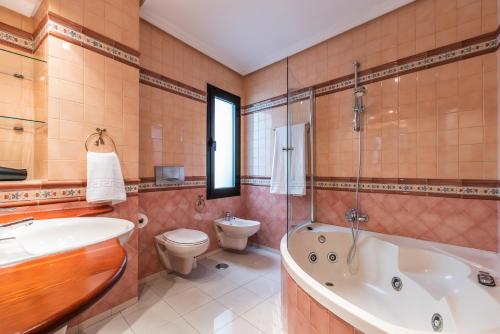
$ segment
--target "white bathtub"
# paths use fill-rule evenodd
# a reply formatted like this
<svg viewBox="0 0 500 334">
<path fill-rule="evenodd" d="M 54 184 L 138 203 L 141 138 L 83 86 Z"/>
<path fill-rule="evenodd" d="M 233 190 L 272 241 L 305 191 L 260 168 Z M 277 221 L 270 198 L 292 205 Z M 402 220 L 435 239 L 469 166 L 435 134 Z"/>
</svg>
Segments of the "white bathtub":
<svg viewBox="0 0 500 334">
<path fill-rule="evenodd" d="M 390 236 L 363 231 L 359 238 L 354 270 L 347 265 L 346 258 L 352 239 L 349 229 L 323 224 L 309 224 L 301 227 L 291 233 L 288 242 L 286 235 L 281 242 L 282 261 L 285 269 L 300 287 L 320 304 L 358 329 L 368 334 L 379 333 L 402 334 L 435 333 L 430 322 L 435 313 L 442 317 L 442 333 L 500 333 L 500 287 L 487 287 L 477 283 L 478 270 L 488 271 L 500 285 L 500 257 L 494 253 L 400 237 Z M 391 282 L 394 277 L 399 277 L 403 283 L 401 291 L 394 290 Z M 329 252 L 336 252 L 337 260 L 333 263 L 326 258 Z M 310 263 L 309 256 L 314 252 L 318 258 L 315 263 Z M 326 239 L 322 244 L 319 240 L 321 235 Z M 334 286 L 326 286 L 327 281 Z"/>
</svg>

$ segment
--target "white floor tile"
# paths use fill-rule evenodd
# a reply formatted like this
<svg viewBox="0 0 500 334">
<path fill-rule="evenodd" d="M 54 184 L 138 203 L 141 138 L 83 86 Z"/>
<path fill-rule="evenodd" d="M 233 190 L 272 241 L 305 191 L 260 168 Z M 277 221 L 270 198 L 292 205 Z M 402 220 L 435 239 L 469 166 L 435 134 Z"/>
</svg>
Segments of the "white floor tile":
<svg viewBox="0 0 500 334">
<path fill-rule="evenodd" d="M 184 319 L 180 318 L 173 322 L 169 322 L 162 326 L 147 334 L 154 334 L 158 333 L 165 334 L 198 334 L 198 332 L 187 322 Z"/>
<path fill-rule="evenodd" d="M 121 313 L 129 325 L 134 331 L 136 334 L 143 333 L 149 333 L 156 328 L 157 328 L 180 317 L 167 303 L 162 300 L 161 300 L 149 305 L 136 304 L 131 307 L 124 310 Z"/>
<path fill-rule="evenodd" d="M 183 292 L 192 287 L 194 285 L 188 280 L 179 276 L 172 274 L 168 274 L 170 275 L 161 276 L 155 280 L 148 283 L 152 290 L 161 298 L 174 295 L 178 293 Z"/>
<path fill-rule="evenodd" d="M 282 303 L 282 297 L 281 292 L 278 293 L 268 298 L 267 301 L 269 301 L 274 304 L 281 307 Z"/>
<path fill-rule="evenodd" d="M 217 301 L 235 313 L 239 315 L 244 313 L 263 301 L 264 300 L 252 292 L 244 288 L 240 287 L 218 298 Z"/>
<path fill-rule="evenodd" d="M 227 273 L 223 272 L 222 275 L 239 285 L 243 285 L 261 276 L 263 274 L 258 271 L 250 268 L 242 267 L 238 267 L 238 268 L 228 272 Z"/>
<path fill-rule="evenodd" d="M 187 313 L 213 300 L 212 298 L 199 289 L 195 287 L 191 287 L 183 292 L 173 295 L 164 297 L 163 300 L 167 302 L 176 312 L 182 315 Z"/>
<path fill-rule="evenodd" d="M 215 273 L 217 274 L 211 275 L 206 279 L 193 282 L 194 285 L 210 296 L 216 298 L 225 294 L 237 288 L 239 284 L 237 284 L 228 278 L 224 277 L 224 275 L 219 273 Z"/>
<path fill-rule="evenodd" d="M 127 323 L 121 314 L 117 314 L 109 318 L 103 320 L 83 330 L 83 334 L 135 334 L 129 327 Z"/>
<path fill-rule="evenodd" d="M 281 312 L 281 308 L 273 303 L 269 301 L 265 301 L 258 305 L 241 316 L 251 324 L 267 334 L 279 334 L 283 328 L 282 323 Z"/>
<path fill-rule="evenodd" d="M 243 287 L 253 292 L 261 298 L 266 299 L 277 293 L 282 289 L 279 283 L 273 280 L 264 277 L 260 277 L 244 285 Z"/>
<path fill-rule="evenodd" d="M 215 334 L 262 334 L 263 332 L 258 329 L 245 320 L 241 318 L 237 318 L 236 320 L 230 323 L 219 330 L 216 331 Z"/>
<path fill-rule="evenodd" d="M 226 308 L 218 302 L 213 301 L 185 315 L 184 319 L 200 333 L 203 334 L 208 334 L 213 333 L 224 326 L 233 321 L 236 317 L 234 313 L 230 310 Z"/>
</svg>

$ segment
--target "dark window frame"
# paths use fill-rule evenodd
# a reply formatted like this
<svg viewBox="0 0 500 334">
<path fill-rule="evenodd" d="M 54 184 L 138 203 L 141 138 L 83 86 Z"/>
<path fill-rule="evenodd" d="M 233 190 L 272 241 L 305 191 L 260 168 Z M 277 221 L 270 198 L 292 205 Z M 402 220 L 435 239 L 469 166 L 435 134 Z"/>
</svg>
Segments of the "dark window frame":
<svg viewBox="0 0 500 334">
<path fill-rule="evenodd" d="M 207 83 L 207 162 L 206 166 L 207 170 L 207 199 L 213 199 L 237 196 L 240 196 L 240 191 L 241 139 L 241 101 L 240 97 L 225 91 Z M 234 172 L 235 186 L 230 188 L 214 189 L 215 165 L 215 154 L 216 144 L 214 140 L 215 136 L 215 97 L 235 104 L 235 121 L 233 126 L 234 132 Z"/>
</svg>

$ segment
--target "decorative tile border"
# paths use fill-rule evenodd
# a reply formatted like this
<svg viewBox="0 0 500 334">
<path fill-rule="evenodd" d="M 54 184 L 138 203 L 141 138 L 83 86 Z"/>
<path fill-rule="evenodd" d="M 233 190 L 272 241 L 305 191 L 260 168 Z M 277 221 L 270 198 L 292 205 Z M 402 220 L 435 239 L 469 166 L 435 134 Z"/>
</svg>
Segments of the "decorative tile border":
<svg viewBox="0 0 500 334">
<path fill-rule="evenodd" d="M 205 103 L 207 99 L 206 93 L 195 88 L 188 86 L 169 78 L 163 76 L 145 69 L 141 68 L 140 73 L 140 82 L 160 89 L 192 99 L 201 102 Z"/>
<path fill-rule="evenodd" d="M 167 185 L 156 185 L 154 181 L 141 182 L 139 186 L 139 192 L 167 191 L 168 190 L 176 190 L 188 188 L 205 188 L 207 183 L 206 180 L 200 180 L 187 180 L 183 182 L 174 183 Z"/>
<path fill-rule="evenodd" d="M 426 184 L 398 183 L 378 183 L 362 182 L 360 185 L 360 190 L 364 192 L 385 192 L 403 194 L 425 195 L 432 196 L 465 197 L 471 197 L 487 199 L 500 199 L 500 187 L 476 186 L 453 185 L 447 184 L 438 185 Z M 316 181 L 315 184 L 318 189 L 328 189 L 348 191 L 354 191 L 356 187 L 356 182 L 346 181 Z"/>
<path fill-rule="evenodd" d="M 37 28 L 34 36 L 28 33 L 7 25 L 0 22 L 0 41 L 5 42 L 29 52 L 33 53 L 37 50 L 41 43 L 48 35 L 52 35 L 77 45 L 91 49 L 113 59 L 123 62 L 136 67 L 139 67 L 139 52 L 131 49 L 97 33 L 91 31 L 77 24 L 67 20 L 52 13 L 49 13 L 46 19 L 42 20 L 41 25 Z"/>
<path fill-rule="evenodd" d="M 34 44 L 32 39 L 30 38 L 26 38 L 19 35 L 11 32 L 6 29 L 1 29 L 4 28 L 0 26 L 0 41 L 4 42 L 8 44 L 16 47 L 21 48 L 26 51 L 31 52 L 34 48 Z"/>
<path fill-rule="evenodd" d="M 290 93 L 289 98 L 287 98 L 286 94 L 267 100 L 246 106 L 242 106 L 242 115 L 246 115 L 257 112 L 278 107 L 286 105 L 288 103 L 294 103 L 302 101 L 311 98 L 312 87 L 308 89 L 302 89 L 298 91 Z"/>
<path fill-rule="evenodd" d="M 496 32 L 483 35 L 475 38 L 450 45 L 419 54 L 393 62 L 362 71 L 359 79 L 359 83 L 364 84 L 375 82 L 421 70 L 472 57 L 495 51 L 500 47 L 500 28 Z M 307 89 L 314 89 L 314 96 L 320 96 L 330 94 L 354 87 L 354 78 L 352 74 L 344 77 L 331 80 L 299 91 L 291 94 L 288 100 L 286 95 L 282 95 L 242 107 L 242 115 L 246 115 L 300 101 L 308 98 Z"/>
<path fill-rule="evenodd" d="M 468 180 L 466 185 L 458 183 L 462 181 L 450 180 L 423 180 L 417 179 L 394 181 L 394 179 L 372 179 L 372 182 L 364 180 L 360 182 L 360 190 L 363 192 L 381 192 L 416 195 L 457 197 L 470 197 L 486 199 L 496 199 L 500 200 L 500 182 L 493 181 L 489 182 L 485 182 L 481 180 Z M 356 187 L 356 183 L 353 179 L 346 180 L 342 179 L 326 178 L 331 180 L 324 180 L 320 179 L 315 181 L 315 185 L 317 189 L 333 190 L 350 191 L 354 191 Z M 257 186 L 270 186 L 270 178 L 266 177 L 260 177 L 246 176 L 241 178 L 241 184 Z"/>
<path fill-rule="evenodd" d="M 10 190 L 0 191 L 0 207 L 21 205 L 24 203 L 28 203 L 32 205 L 54 202 L 74 201 L 85 200 L 86 192 L 86 186 L 66 186 L 62 185 L 58 187 L 44 189 L 39 187 L 30 189 Z M 128 196 L 138 194 L 139 188 L 139 184 L 137 183 L 125 184 L 125 189 Z M 20 184 L 20 188 L 24 185 Z"/>
<path fill-rule="evenodd" d="M 42 41 L 46 34 L 62 38 L 67 41 L 80 46 L 89 48 L 109 57 L 137 67 L 139 66 L 139 52 L 126 48 L 119 43 L 100 35 L 100 34 L 85 29 L 81 26 L 49 12 L 47 21 L 37 34 L 34 39 L 39 44 L 35 44 L 34 49 L 38 47 L 40 42 Z"/>
<path fill-rule="evenodd" d="M 256 177 L 249 176 L 247 177 L 241 177 L 241 184 L 246 185 L 262 186 L 266 186 L 269 187 L 270 185 L 270 178 L 260 177 L 256 178 Z"/>
<path fill-rule="evenodd" d="M 397 180 L 391 179 L 369 179 L 372 181 L 362 180 L 360 186 L 361 192 L 376 192 L 411 195 L 486 199 L 500 200 L 500 181 L 469 180 L 465 181 L 455 180 L 434 180 L 406 179 Z M 65 185 L 63 182 L 56 186 L 48 186 L 45 190 L 43 186 L 19 184 L 19 187 L 25 187 L 25 189 L 13 189 L 14 186 L 0 192 L 0 207 L 12 207 L 26 205 L 48 204 L 56 202 L 85 201 L 86 187 L 81 185 Z M 154 181 L 146 179 L 139 183 L 133 182 L 125 184 L 126 191 L 129 196 L 134 196 L 141 192 L 148 192 L 178 190 L 193 188 L 205 188 L 207 183 L 205 178 L 198 177 L 182 182 L 159 186 L 155 185 Z M 356 184 L 353 179 L 331 178 L 319 178 L 315 183 L 316 189 L 326 190 L 355 191 Z M 261 186 L 270 187 L 270 177 L 241 176 L 241 185 Z"/>
</svg>

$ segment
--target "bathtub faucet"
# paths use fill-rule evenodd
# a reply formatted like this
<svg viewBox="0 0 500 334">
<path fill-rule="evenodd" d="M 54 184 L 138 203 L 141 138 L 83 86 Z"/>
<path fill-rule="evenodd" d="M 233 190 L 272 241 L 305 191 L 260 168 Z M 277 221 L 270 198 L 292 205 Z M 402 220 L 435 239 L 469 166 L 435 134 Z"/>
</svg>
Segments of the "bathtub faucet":
<svg viewBox="0 0 500 334">
<path fill-rule="evenodd" d="M 366 214 L 360 213 L 354 208 L 352 208 L 345 213 L 345 220 L 351 223 L 358 221 L 356 222 L 364 223 L 368 222 L 369 218 L 370 217 Z"/>
</svg>

